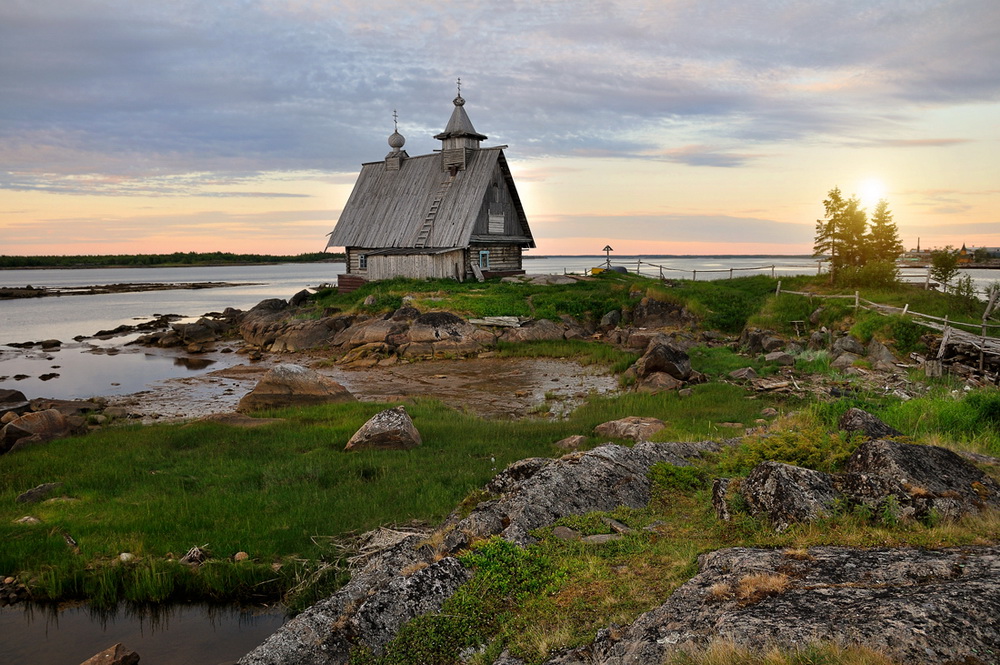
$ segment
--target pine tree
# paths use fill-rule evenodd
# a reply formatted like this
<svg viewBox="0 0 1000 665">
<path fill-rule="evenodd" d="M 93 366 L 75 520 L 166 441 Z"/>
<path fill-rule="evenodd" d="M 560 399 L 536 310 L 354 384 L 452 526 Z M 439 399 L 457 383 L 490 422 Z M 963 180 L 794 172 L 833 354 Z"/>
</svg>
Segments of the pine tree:
<svg viewBox="0 0 1000 665">
<path fill-rule="evenodd" d="M 814 244 L 814 256 L 829 255 L 831 265 L 831 276 L 835 278 L 839 269 L 845 266 L 861 266 L 866 260 L 866 244 L 865 233 L 867 225 L 867 217 L 857 197 L 845 198 L 837 186 L 828 192 L 828 197 L 824 202 L 825 216 L 823 220 L 817 220 Z"/>
<path fill-rule="evenodd" d="M 893 221 L 893 216 L 885 199 L 881 199 L 877 204 L 871 217 L 871 224 L 867 239 L 869 258 L 876 261 L 895 261 L 905 250 L 899 237 L 896 225 Z"/>
</svg>

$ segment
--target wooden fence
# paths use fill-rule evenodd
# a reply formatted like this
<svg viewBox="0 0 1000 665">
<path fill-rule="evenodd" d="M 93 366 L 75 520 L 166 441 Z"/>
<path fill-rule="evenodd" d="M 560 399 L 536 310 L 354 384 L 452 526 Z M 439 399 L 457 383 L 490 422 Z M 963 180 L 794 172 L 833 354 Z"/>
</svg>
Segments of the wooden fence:
<svg viewBox="0 0 1000 665">
<path fill-rule="evenodd" d="M 948 344 L 967 344 L 979 351 L 979 369 L 983 371 L 985 355 L 1000 356 L 1000 338 L 987 334 L 992 330 L 1000 330 L 1000 325 L 986 322 L 1000 302 L 1000 293 L 996 289 L 992 290 L 980 323 L 973 323 L 958 321 L 950 321 L 948 317 L 939 317 L 910 310 L 908 304 L 901 308 L 877 303 L 861 298 L 858 291 L 851 295 L 829 295 L 787 290 L 783 291 L 779 280 L 775 295 L 790 294 L 822 299 L 848 299 L 853 301 L 855 309 L 864 309 L 884 315 L 899 315 L 908 317 L 915 323 L 942 333 L 942 340 L 937 353 L 937 359 L 942 359 Z M 960 329 L 966 328 L 978 331 L 979 335 Z"/>
<path fill-rule="evenodd" d="M 616 262 L 611 265 L 623 267 L 637 274 L 649 276 L 657 276 L 661 279 L 667 279 L 671 273 L 679 273 L 690 274 L 692 280 L 697 280 L 698 274 L 727 273 L 730 279 L 740 276 L 736 273 L 768 273 L 774 279 L 776 269 L 781 268 L 812 269 L 812 265 L 775 264 L 756 266 L 709 269 L 689 269 L 663 265 L 638 259 L 633 262 Z M 822 272 L 822 261 L 817 261 L 817 275 Z M 645 265 L 646 271 L 642 272 Z"/>
</svg>

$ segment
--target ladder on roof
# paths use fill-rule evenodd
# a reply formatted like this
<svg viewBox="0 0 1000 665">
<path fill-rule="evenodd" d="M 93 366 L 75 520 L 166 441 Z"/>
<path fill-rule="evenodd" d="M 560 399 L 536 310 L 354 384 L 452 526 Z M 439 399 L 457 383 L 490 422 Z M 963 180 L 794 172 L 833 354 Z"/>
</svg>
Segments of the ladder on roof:
<svg viewBox="0 0 1000 665">
<path fill-rule="evenodd" d="M 436 194 L 424 219 L 416 240 L 414 246 L 418 248 L 425 248 L 442 201 L 452 183 L 452 178 L 442 182 Z"/>
</svg>

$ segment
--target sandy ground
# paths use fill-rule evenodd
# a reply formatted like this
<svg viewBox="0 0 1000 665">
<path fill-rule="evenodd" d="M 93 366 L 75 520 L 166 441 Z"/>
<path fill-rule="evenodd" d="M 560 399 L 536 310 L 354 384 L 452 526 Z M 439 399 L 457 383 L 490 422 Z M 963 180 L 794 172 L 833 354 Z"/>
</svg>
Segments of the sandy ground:
<svg viewBox="0 0 1000 665">
<path fill-rule="evenodd" d="M 580 365 L 573 361 L 554 359 L 514 359 L 480 358 L 399 363 L 388 367 L 346 368 L 334 365 L 331 360 L 318 355 L 298 354 L 270 355 L 255 363 L 235 354 L 206 354 L 206 358 L 228 365 L 202 374 L 159 381 L 141 392 L 108 398 L 109 404 L 125 407 L 145 422 L 187 419 L 234 411 L 240 399 L 253 388 L 267 370 L 282 362 L 309 367 L 336 380 L 362 400 L 392 402 L 417 397 L 434 397 L 455 408 L 491 418 L 517 418 L 532 414 L 564 415 L 580 404 L 590 393 L 607 394 L 617 390 L 617 379 L 601 367 Z"/>
</svg>

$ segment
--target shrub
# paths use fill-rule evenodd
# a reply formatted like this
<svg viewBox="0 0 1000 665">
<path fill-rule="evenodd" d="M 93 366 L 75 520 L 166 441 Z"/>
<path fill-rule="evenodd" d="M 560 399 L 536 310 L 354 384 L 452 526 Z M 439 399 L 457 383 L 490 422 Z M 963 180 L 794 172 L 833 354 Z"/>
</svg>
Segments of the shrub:
<svg viewBox="0 0 1000 665">
<path fill-rule="evenodd" d="M 696 490 L 705 486 L 709 477 L 704 469 L 693 466 L 678 466 L 665 462 L 660 462 L 651 466 L 648 474 L 655 491 L 670 491 L 679 490 L 685 492 Z"/>
<path fill-rule="evenodd" d="M 836 272 L 836 286 L 848 288 L 894 288 L 900 284 L 899 270 L 893 261 L 873 261 L 860 266 L 845 266 Z"/>
<path fill-rule="evenodd" d="M 838 470 L 860 444 L 860 440 L 855 437 L 846 437 L 839 433 L 828 433 L 817 427 L 793 428 L 754 437 L 748 437 L 738 446 L 722 453 L 718 464 L 720 473 L 735 475 L 745 475 L 761 462 L 770 460 L 827 472 Z"/>
</svg>

